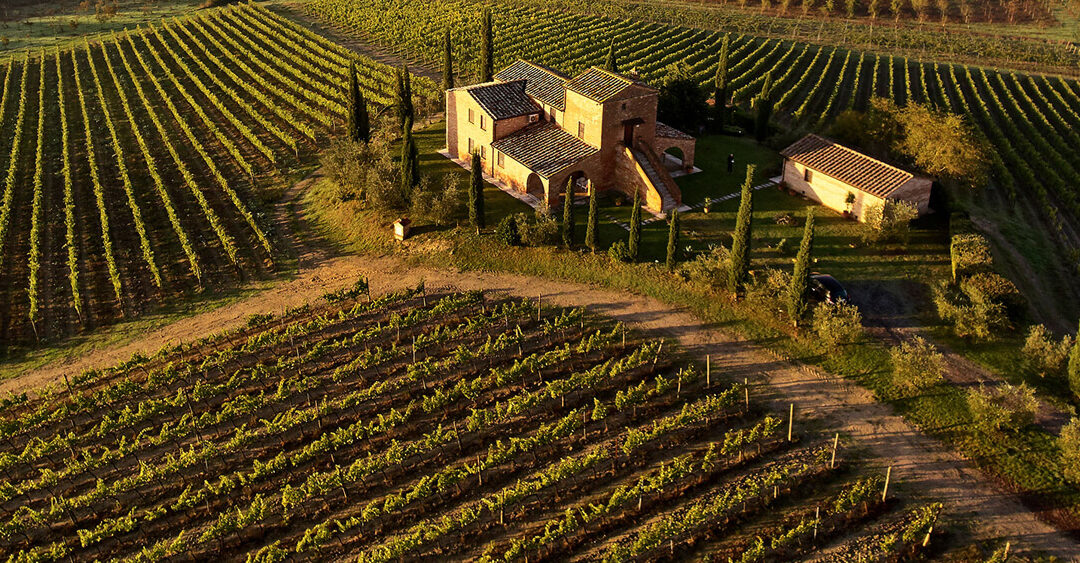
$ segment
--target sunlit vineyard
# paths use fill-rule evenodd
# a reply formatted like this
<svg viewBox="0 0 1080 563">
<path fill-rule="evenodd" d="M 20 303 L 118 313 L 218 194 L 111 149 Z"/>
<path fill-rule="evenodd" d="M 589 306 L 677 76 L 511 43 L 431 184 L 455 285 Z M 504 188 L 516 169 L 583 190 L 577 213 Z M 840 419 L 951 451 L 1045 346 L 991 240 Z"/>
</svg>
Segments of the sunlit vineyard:
<svg viewBox="0 0 1080 563">
<path fill-rule="evenodd" d="M 845 108 L 866 109 L 872 96 L 888 97 L 900 104 L 916 101 L 966 116 L 984 133 L 994 147 L 992 178 L 996 189 L 987 194 L 990 205 L 1013 209 L 1034 224 L 1041 224 L 1065 246 L 1072 270 L 1080 257 L 1080 193 L 1080 141 L 1075 130 L 1080 126 L 1080 86 L 1075 79 L 929 62 L 741 34 L 731 34 L 731 74 L 736 103 L 747 108 L 769 74 L 773 79 L 781 120 L 793 128 L 824 130 Z M 724 33 L 643 22 L 507 6 L 494 11 L 497 67 L 522 57 L 573 73 L 603 62 L 607 45 L 614 42 L 621 68 L 634 71 L 658 85 L 670 64 L 684 62 L 710 92 Z M 304 5 L 311 14 L 394 48 L 407 55 L 435 62 L 441 60 L 443 30 L 449 26 L 457 51 L 471 71 L 479 28 L 479 7 L 467 3 L 445 2 L 433 6 L 411 0 L 358 1 L 354 0 L 312 0 Z"/>
<path fill-rule="evenodd" d="M 271 276 L 285 257 L 260 196 L 267 188 L 293 180 L 294 171 L 314 161 L 317 151 L 343 123 L 346 74 L 350 62 L 357 62 L 360 86 L 371 104 L 389 104 L 395 70 L 350 52 L 258 6 L 251 5 L 160 23 L 70 49 L 26 54 L 0 67 L 0 168 L 3 180 L 0 208 L 0 342 L 23 342 L 60 336 L 135 315 L 180 294 Z M 430 81 L 418 80 L 415 90 L 421 98 L 437 95 Z"/>
<path fill-rule="evenodd" d="M 350 559 L 369 561 L 433 558 L 520 560 L 586 558 L 616 561 L 682 555 L 743 562 L 797 558 L 831 545 L 848 561 L 912 554 L 932 547 L 940 504 L 898 506 L 882 475 L 847 462 L 830 436 L 804 435 L 800 427 L 762 409 L 753 390 L 708 363 L 690 365 L 668 341 L 641 338 L 614 322 L 525 300 L 415 288 L 370 300 L 362 284 L 327 296 L 324 304 L 253 319 L 247 327 L 67 379 L 37 399 L 8 399 L 0 416 L 4 439 L 0 454 L 0 552 L 20 560 L 158 560 L 171 557 L 255 561 Z"/>
</svg>

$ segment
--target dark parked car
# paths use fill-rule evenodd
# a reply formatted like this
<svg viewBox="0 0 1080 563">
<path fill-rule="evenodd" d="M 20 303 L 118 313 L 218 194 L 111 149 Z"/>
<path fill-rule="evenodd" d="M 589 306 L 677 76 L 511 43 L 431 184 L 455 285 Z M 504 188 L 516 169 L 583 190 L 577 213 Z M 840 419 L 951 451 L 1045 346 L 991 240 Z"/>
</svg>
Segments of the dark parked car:
<svg viewBox="0 0 1080 563">
<path fill-rule="evenodd" d="M 811 273 L 810 278 L 810 289 L 815 299 L 830 303 L 840 303 L 848 301 L 848 293 L 840 283 L 830 275 L 817 273 Z"/>
</svg>

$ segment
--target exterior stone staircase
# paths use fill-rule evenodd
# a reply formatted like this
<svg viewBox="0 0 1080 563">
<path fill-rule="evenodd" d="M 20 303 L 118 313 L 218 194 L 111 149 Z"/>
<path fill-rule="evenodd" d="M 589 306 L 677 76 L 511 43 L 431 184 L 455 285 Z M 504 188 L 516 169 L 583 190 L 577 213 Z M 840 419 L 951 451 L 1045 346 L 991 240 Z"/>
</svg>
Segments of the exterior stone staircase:
<svg viewBox="0 0 1080 563">
<path fill-rule="evenodd" d="M 666 179 L 657 169 L 648 157 L 646 153 L 641 150 L 633 147 L 631 151 L 637 163 L 645 173 L 653 187 L 660 196 L 662 203 L 660 212 L 665 213 L 677 208 L 678 204 L 668 189 Z M 666 169 L 662 172 L 666 175 Z"/>
</svg>

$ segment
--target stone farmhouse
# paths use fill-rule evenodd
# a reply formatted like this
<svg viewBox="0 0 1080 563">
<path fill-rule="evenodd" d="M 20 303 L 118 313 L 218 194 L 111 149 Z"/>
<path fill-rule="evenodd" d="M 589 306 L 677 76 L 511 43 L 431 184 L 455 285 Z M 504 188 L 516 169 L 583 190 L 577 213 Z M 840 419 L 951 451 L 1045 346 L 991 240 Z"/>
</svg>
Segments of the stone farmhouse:
<svg viewBox="0 0 1080 563">
<path fill-rule="evenodd" d="M 659 214 L 682 206 L 681 193 L 671 176 L 669 165 L 689 171 L 693 169 L 695 138 L 657 121 L 658 90 L 633 76 L 592 67 L 573 77 L 529 61 L 519 60 L 496 74 L 494 81 L 446 91 L 447 151 L 454 158 L 466 162 L 474 152 L 480 154 L 483 171 L 518 191 L 555 206 L 569 183 L 575 196 L 588 194 L 590 190 L 616 190 L 631 199 L 636 190 L 649 210 Z M 665 155 L 665 151 L 680 153 L 681 160 Z"/>
<path fill-rule="evenodd" d="M 781 151 L 783 158 L 782 185 L 839 212 L 845 212 L 859 221 L 865 221 L 865 210 L 872 205 L 883 205 L 886 199 L 905 201 L 915 204 L 920 215 L 928 212 L 932 181 L 892 166 L 818 135 L 809 134 Z"/>
</svg>

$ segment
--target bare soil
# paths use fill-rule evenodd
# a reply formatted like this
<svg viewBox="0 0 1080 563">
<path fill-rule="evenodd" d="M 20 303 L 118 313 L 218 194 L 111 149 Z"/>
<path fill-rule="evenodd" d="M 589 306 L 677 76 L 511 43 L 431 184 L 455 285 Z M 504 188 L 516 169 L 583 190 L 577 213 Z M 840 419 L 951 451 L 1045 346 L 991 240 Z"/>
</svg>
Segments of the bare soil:
<svg viewBox="0 0 1080 563">
<path fill-rule="evenodd" d="M 348 256 L 295 236 L 291 226 L 304 224 L 304 216 L 294 216 L 298 196 L 317 178 L 318 172 L 289 188 L 275 213 L 279 232 L 285 233 L 298 259 L 299 271 L 295 278 L 252 297 L 169 325 L 134 341 L 47 366 L 0 383 L 0 393 L 30 391 L 42 385 L 62 379 L 63 374 L 113 364 L 137 352 L 150 353 L 167 344 L 191 340 L 243 324 L 249 315 L 282 311 L 317 299 L 326 292 L 349 286 L 360 276 L 367 276 L 376 295 L 425 282 L 428 288 L 443 286 L 464 290 L 483 289 L 507 295 L 533 297 L 542 293 L 543 301 L 561 306 L 580 307 L 619 320 L 648 333 L 674 338 L 692 357 L 710 355 L 715 369 L 733 379 L 769 384 L 758 388 L 778 411 L 786 412 L 790 402 L 797 406 L 796 429 L 800 420 L 816 419 L 843 435 L 844 443 L 856 446 L 869 457 L 868 466 L 892 466 L 892 477 L 904 496 L 945 501 L 951 521 L 971 530 L 971 540 L 1010 539 L 1020 552 L 1053 555 L 1065 561 L 1080 561 L 1080 543 L 1039 519 L 1013 494 L 996 487 L 969 462 L 908 424 L 888 406 L 878 403 L 868 391 L 828 375 L 775 358 L 771 353 L 741 338 L 709 327 L 694 315 L 654 299 L 592 286 L 499 273 L 463 272 L 449 268 L 413 267 L 394 256 Z"/>
</svg>

